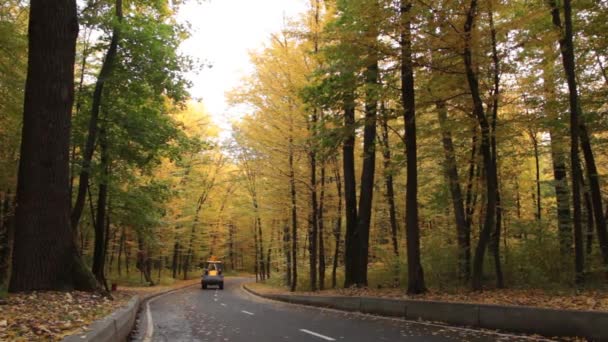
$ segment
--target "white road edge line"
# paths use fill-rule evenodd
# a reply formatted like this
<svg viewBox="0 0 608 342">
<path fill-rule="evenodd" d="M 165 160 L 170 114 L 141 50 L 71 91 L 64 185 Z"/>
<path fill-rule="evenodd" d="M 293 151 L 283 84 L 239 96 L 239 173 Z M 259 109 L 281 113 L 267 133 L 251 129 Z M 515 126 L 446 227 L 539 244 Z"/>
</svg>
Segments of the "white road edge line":
<svg viewBox="0 0 608 342">
<path fill-rule="evenodd" d="M 254 316 L 253 315 L 255 314 L 250 312 L 243 310 L 240 312 L 250 315 Z"/>
<path fill-rule="evenodd" d="M 299 329 L 300 331 L 317 337 L 328 341 L 335 341 L 335 339 L 318 333 L 305 329 Z"/>
<path fill-rule="evenodd" d="M 146 302 L 146 322 L 147 320 L 146 332 L 145 334 L 142 342 L 151 342 L 154 331 L 154 326 L 151 313 L 150 307 L 150 303 L 164 296 L 175 292 L 178 291 L 186 289 L 186 288 L 195 286 L 196 285 L 192 285 L 179 289 L 173 290 L 163 294 L 157 296 L 151 299 Z"/>
</svg>

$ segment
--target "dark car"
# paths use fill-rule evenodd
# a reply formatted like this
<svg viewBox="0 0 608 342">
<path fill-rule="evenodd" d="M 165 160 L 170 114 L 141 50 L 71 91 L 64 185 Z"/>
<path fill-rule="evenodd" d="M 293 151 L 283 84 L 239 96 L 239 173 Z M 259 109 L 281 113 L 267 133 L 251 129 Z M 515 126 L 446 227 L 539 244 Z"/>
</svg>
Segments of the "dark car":
<svg viewBox="0 0 608 342">
<path fill-rule="evenodd" d="M 219 289 L 223 290 L 224 284 L 224 277 L 222 273 L 223 269 L 223 263 L 220 261 L 207 261 L 204 265 L 204 272 L 201 279 L 201 288 L 206 290 L 209 285 L 215 285 L 219 287 Z"/>
</svg>

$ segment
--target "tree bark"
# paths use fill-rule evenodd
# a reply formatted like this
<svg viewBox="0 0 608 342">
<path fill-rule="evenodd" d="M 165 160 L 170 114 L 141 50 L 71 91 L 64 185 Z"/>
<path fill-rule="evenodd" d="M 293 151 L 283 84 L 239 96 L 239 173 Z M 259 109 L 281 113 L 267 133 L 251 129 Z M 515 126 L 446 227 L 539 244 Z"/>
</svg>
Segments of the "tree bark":
<svg viewBox="0 0 608 342">
<path fill-rule="evenodd" d="M 581 147 L 584 156 L 587 176 L 589 180 L 589 190 L 591 197 L 591 202 L 593 209 L 594 218 L 600 249 L 603 259 L 604 266 L 608 273 L 608 233 L 606 223 L 606 219 L 603 212 L 602 196 L 601 191 L 599 176 L 592 149 L 589 136 L 586 125 L 582 122 L 583 118 L 581 120 L 579 131 L 580 131 Z"/>
<path fill-rule="evenodd" d="M 105 261 L 106 221 L 109 173 L 109 160 L 107 132 L 104 124 L 100 129 L 100 142 L 101 158 L 100 166 L 102 170 L 99 187 L 98 195 L 96 219 L 94 223 L 95 236 L 94 243 L 94 250 L 92 272 L 98 281 L 109 293 L 109 289 L 105 277 Z"/>
<path fill-rule="evenodd" d="M 115 7 L 115 15 L 118 22 L 113 29 L 111 41 L 99 74 L 96 83 L 93 95 L 90 122 L 89 120 L 88 134 L 84 149 L 82 164 L 82 168 L 79 177 L 79 183 L 77 197 L 71 215 L 71 221 L 72 229 L 77 229 L 79 221 L 83 211 L 86 197 L 86 190 L 89 182 L 91 162 L 95 148 L 95 144 L 97 136 L 99 112 L 101 106 L 103 90 L 104 86 L 112 71 L 114 61 L 116 57 L 120 32 L 120 25 L 122 21 L 122 0 L 116 0 Z"/>
<path fill-rule="evenodd" d="M 70 223 L 69 156 L 71 113 L 74 96 L 74 70 L 76 41 L 78 33 L 77 6 L 75 0 L 59 0 L 55 1 L 34 0 L 30 1 L 28 66 L 25 89 L 24 110 L 17 190 L 17 200 L 12 271 L 9 289 L 13 292 L 39 290 L 93 290 L 98 288 L 94 278 L 82 261 L 78 252 Z"/>
<path fill-rule="evenodd" d="M 338 203 L 337 208 L 337 212 L 336 223 L 334 228 L 335 246 L 333 259 L 332 272 L 332 288 L 336 288 L 337 282 L 336 275 L 339 261 L 341 238 L 342 214 L 343 209 L 342 206 L 342 183 L 340 170 L 336 162 L 335 172 L 336 186 Z"/>
<path fill-rule="evenodd" d="M 488 1 L 488 13 L 490 28 L 492 50 L 493 72 L 493 82 L 491 116 L 491 126 L 492 130 L 491 137 L 491 142 L 492 162 L 494 170 L 496 182 L 496 209 L 495 228 L 493 234 L 491 247 L 494 259 L 497 288 L 504 288 L 504 280 L 501 263 L 500 254 L 500 241 L 502 225 L 502 210 L 500 190 L 500 186 L 498 182 L 498 158 L 496 132 L 498 117 L 498 111 L 500 92 L 500 62 L 497 49 L 497 43 L 496 30 L 494 24 L 494 17 L 492 1 Z M 538 202 L 540 207 L 540 195 Z"/>
<path fill-rule="evenodd" d="M 293 293 L 296 289 L 298 276 L 297 269 L 297 203 L 297 198 L 295 180 L 293 138 L 293 123 L 290 118 L 289 154 L 289 178 L 290 186 L 291 208 L 291 227 L 292 231 L 291 238 L 291 257 L 292 267 L 291 265 L 292 274 L 290 284 L 290 289 Z"/>
<path fill-rule="evenodd" d="M 346 227 L 345 242 L 345 278 L 344 287 L 348 288 L 355 284 L 354 272 L 357 264 L 356 255 L 356 250 L 358 247 L 358 241 L 359 237 L 356 233 L 357 227 L 357 208 L 354 149 L 355 145 L 355 112 L 354 93 L 349 93 L 346 98 L 344 105 L 344 124 L 346 135 L 343 141 L 343 162 L 344 184 L 345 208 Z"/>
<path fill-rule="evenodd" d="M 558 233 L 560 245 L 560 254 L 564 262 L 570 257 L 572 242 L 570 200 L 570 194 L 568 188 L 567 169 L 566 165 L 567 159 L 567 155 L 564 149 L 565 143 L 563 137 L 564 135 L 562 127 L 564 123 L 558 112 L 556 94 L 556 84 L 554 72 L 554 58 L 551 46 L 546 46 L 543 53 L 546 62 L 543 66 L 543 79 L 545 103 L 545 111 L 548 118 L 552 120 L 557 127 L 552 125 L 549 130 L 551 142 L 551 153 L 557 209 Z"/>
<path fill-rule="evenodd" d="M 451 132 L 447 125 L 447 111 L 445 102 L 437 100 L 436 105 L 440 125 L 442 132 L 442 140 L 445 157 L 445 170 L 448 180 L 456 226 L 459 251 L 458 255 L 459 273 L 461 279 L 468 280 L 470 275 L 470 231 L 467 225 L 462 193 L 458 172 L 457 162 Z"/>
<path fill-rule="evenodd" d="M 324 161 L 321 166 L 320 177 L 321 186 L 319 198 L 318 221 L 318 233 L 319 241 L 318 245 L 319 265 L 319 290 L 324 290 L 325 286 L 325 280 L 326 260 L 325 256 L 324 233 L 324 211 L 325 189 L 325 176 L 326 170 Z"/>
<path fill-rule="evenodd" d="M 416 117 L 414 81 L 414 73 L 412 59 L 412 35 L 411 31 L 412 5 L 411 0 L 401 0 L 401 6 L 400 11 L 402 27 L 400 40 L 401 50 L 401 100 L 403 104 L 404 113 L 405 137 L 407 173 L 406 198 L 406 228 L 408 275 L 408 294 L 418 294 L 426 292 L 423 269 L 421 264 L 420 247 L 420 229 L 418 219 L 418 208 L 417 198 L 418 189 L 417 164 Z"/>
<path fill-rule="evenodd" d="M 477 119 L 481 132 L 481 150 L 486 177 L 486 205 L 485 218 L 476 249 L 473 261 L 472 284 L 472 289 L 479 292 L 482 288 L 482 282 L 483 264 L 484 256 L 492 234 L 496 227 L 497 185 L 497 178 L 496 171 L 491 151 L 491 128 L 483 108 L 483 102 L 480 95 L 478 77 L 474 69 L 471 44 L 474 25 L 477 14 L 477 0 L 471 0 L 469 8 L 467 12 L 464 30 L 464 61 L 467 80 L 471 93 L 473 104 L 473 111 L 474 115 Z"/>
<path fill-rule="evenodd" d="M 383 103 L 382 105 L 382 114 L 381 127 L 382 133 L 381 137 L 384 173 L 386 192 L 386 198 L 389 209 L 389 217 L 391 232 L 391 238 L 394 256 L 399 259 L 398 233 L 398 229 L 394 190 L 394 185 L 392 167 L 392 160 L 389 137 L 388 124 L 388 113 Z"/>
<path fill-rule="evenodd" d="M 311 291 L 317 291 L 317 262 L 318 226 L 318 209 L 317 186 L 317 172 L 316 141 L 315 143 L 318 118 L 316 108 L 313 112 L 309 126 L 310 139 L 311 139 L 309 146 L 310 178 L 310 187 L 311 191 L 310 196 L 310 211 L 309 234 L 308 238 L 309 242 L 309 273 L 310 287 Z"/>
<path fill-rule="evenodd" d="M 583 242 L 581 218 L 580 179 L 582 175 L 579 174 L 580 167 L 579 152 L 580 124 L 579 120 L 580 114 L 578 99 L 578 94 L 576 78 L 573 40 L 571 0 L 563 0 L 564 18 L 564 26 L 562 26 L 560 14 L 560 10 L 555 0 L 549 0 L 553 24 L 560 33 L 559 43 L 562 57 L 563 66 L 567 81 L 569 92 L 570 116 L 570 133 L 571 143 L 570 150 L 573 205 L 573 222 L 575 253 L 575 282 L 581 285 L 584 281 L 584 261 Z"/>
</svg>

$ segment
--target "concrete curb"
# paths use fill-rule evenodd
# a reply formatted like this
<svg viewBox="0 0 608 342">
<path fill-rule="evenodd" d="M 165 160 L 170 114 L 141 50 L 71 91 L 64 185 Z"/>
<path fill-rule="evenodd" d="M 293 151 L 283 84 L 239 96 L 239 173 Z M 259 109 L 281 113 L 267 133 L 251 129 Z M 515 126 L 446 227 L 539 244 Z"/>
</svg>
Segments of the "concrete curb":
<svg viewBox="0 0 608 342">
<path fill-rule="evenodd" d="M 583 337 L 593 341 L 608 341 L 608 313 L 600 312 L 550 309 L 520 306 L 494 305 L 394 299 L 366 297 L 306 296 L 302 295 L 280 294 L 263 294 L 251 289 L 246 284 L 242 287 L 252 294 L 264 298 L 309 306 L 324 307 L 347 311 L 403 318 L 409 320 L 420 320 L 445 323 L 458 326 L 489 329 L 528 334 L 538 334 L 549 337 Z"/>
<path fill-rule="evenodd" d="M 141 297 L 137 295 L 133 296 L 126 305 L 113 312 L 107 316 L 94 322 L 87 327 L 87 331 L 73 335 L 67 336 L 60 341 L 65 342 L 84 342 L 118 342 L 127 341 L 130 334 L 136 322 L 137 316 L 143 303 L 152 298 L 171 292 L 198 285 L 198 282 L 173 289 L 145 295 Z"/>
<path fill-rule="evenodd" d="M 139 296 L 134 296 L 127 305 L 115 311 L 102 319 L 96 321 L 89 325 L 86 332 L 68 336 L 61 341 L 65 342 L 88 341 L 94 342 L 117 341 L 126 341 L 128 336 L 131 331 L 137 315 L 138 309 L 142 301 Z"/>
</svg>

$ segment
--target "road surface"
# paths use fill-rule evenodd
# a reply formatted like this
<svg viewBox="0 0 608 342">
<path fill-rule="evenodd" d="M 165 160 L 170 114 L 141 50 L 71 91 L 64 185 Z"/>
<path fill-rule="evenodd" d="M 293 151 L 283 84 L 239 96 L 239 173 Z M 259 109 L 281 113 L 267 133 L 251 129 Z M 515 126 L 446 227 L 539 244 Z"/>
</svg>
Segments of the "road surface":
<svg viewBox="0 0 608 342">
<path fill-rule="evenodd" d="M 133 340 L 146 342 L 158 341 L 269 342 L 278 341 L 305 342 L 342 341 L 357 342 L 386 341 L 531 341 L 531 338 L 456 328 L 421 322 L 414 322 L 355 313 L 348 313 L 330 309 L 315 308 L 272 301 L 253 296 L 242 289 L 240 285 L 252 279 L 238 278 L 226 278 L 224 290 L 208 289 L 203 291 L 200 286 L 187 288 L 158 297 L 143 306 L 136 329 L 133 333 Z"/>
</svg>

